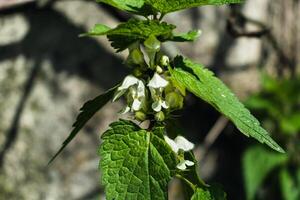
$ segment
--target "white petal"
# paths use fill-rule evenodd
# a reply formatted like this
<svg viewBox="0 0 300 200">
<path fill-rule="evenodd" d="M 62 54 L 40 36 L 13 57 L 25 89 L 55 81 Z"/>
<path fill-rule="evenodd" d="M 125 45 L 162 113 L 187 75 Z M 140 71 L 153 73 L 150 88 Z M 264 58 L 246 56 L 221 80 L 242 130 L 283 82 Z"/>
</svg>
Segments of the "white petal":
<svg viewBox="0 0 300 200">
<path fill-rule="evenodd" d="M 139 80 L 138 82 L 137 91 L 137 96 L 140 97 L 145 97 L 145 87 L 143 82 Z"/>
<path fill-rule="evenodd" d="M 185 151 L 189 151 L 193 149 L 194 148 L 194 144 L 188 141 L 188 140 L 181 136 L 177 136 L 174 141 L 175 141 L 176 145 L 177 143 L 178 148 L 183 150 Z"/>
<path fill-rule="evenodd" d="M 131 75 L 127 76 L 126 76 L 122 84 L 118 89 L 118 90 L 122 90 L 126 89 L 125 90 L 129 88 L 129 87 L 135 85 L 136 83 L 137 85 L 139 81 L 140 80 L 135 77 Z"/>
<path fill-rule="evenodd" d="M 152 109 L 156 112 L 160 112 L 162 108 L 162 106 L 161 101 L 155 101 L 152 105 Z"/>
<path fill-rule="evenodd" d="M 185 160 L 185 165 L 188 166 L 193 166 L 195 163 L 191 161 L 187 160 Z"/>
<path fill-rule="evenodd" d="M 159 75 L 156 73 L 155 73 L 152 79 L 149 81 L 148 86 L 156 89 L 161 88 L 163 88 L 167 86 L 168 85 L 168 81 L 164 79 Z"/>
<path fill-rule="evenodd" d="M 186 161 L 183 161 L 179 163 L 176 167 L 181 170 L 185 170 L 187 168 L 185 162 Z"/>
<path fill-rule="evenodd" d="M 133 103 L 132 104 L 132 108 L 135 112 L 136 111 L 140 110 L 142 102 L 141 104 L 141 101 L 137 100 L 139 99 L 134 99 Z"/>
<path fill-rule="evenodd" d="M 120 114 L 125 114 L 129 112 L 130 111 L 130 107 L 128 106 L 126 106 L 126 107 L 122 109 L 119 113 Z"/>
<path fill-rule="evenodd" d="M 165 101 L 161 101 L 163 102 L 161 103 L 162 107 L 166 109 L 170 107 L 168 105 Z"/>
<path fill-rule="evenodd" d="M 170 139 L 168 136 L 164 136 L 164 138 L 166 142 L 176 154 L 178 152 L 178 148 L 177 145 L 174 140 Z"/>
</svg>

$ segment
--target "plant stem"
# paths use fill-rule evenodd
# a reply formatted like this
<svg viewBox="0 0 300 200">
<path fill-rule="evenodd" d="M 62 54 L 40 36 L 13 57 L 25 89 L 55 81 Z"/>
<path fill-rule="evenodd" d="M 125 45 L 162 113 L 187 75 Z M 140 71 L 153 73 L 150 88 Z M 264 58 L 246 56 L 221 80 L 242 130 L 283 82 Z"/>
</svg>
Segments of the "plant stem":
<svg viewBox="0 0 300 200">
<path fill-rule="evenodd" d="M 186 184 L 190 186 L 190 187 L 194 192 L 196 190 L 196 186 L 191 182 L 184 177 L 179 174 L 176 174 L 175 176 L 186 183 Z"/>
</svg>

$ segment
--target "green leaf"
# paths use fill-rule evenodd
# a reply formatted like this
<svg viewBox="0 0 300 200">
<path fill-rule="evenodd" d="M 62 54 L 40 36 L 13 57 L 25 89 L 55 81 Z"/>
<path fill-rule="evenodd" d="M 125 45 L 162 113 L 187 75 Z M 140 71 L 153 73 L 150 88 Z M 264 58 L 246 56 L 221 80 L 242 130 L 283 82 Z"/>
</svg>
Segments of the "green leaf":
<svg viewBox="0 0 300 200">
<path fill-rule="evenodd" d="M 191 199 L 192 200 L 210 200 L 212 199 L 210 194 L 209 191 L 204 190 L 200 188 L 197 188 L 194 194 Z"/>
<path fill-rule="evenodd" d="M 300 198 L 300 191 L 299 186 L 300 188 L 300 182 L 296 183 L 296 181 L 293 176 L 292 177 L 287 169 L 282 169 L 280 173 L 280 180 L 281 190 L 283 197 L 284 200 L 299 200 Z"/>
<path fill-rule="evenodd" d="M 186 87 L 186 89 L 213 106 L 220 112 L 230 119 L 236 126 L 239 130 L 247 136 L 251 136 L 253 137 L 262 143 L 265 143 L 269 146 L 275 150 L 283 153 L 284 151 L 269 135 L 266 130 L 261 127 L 258 121 L 244 106 L 238 99 L 222 81 L 215 77 L 213 73 L 199 64 L 194 63 L 186 58 L 180 57 L 176 57 L 174 61 L 174 65 L 175 69 L 171 71 L 172 76 L 175 80 L 181 84 Z"/>
<path fill-rule="evenodd" d="M 87 33 L 81 34 L 80 37 L 87 36 L 95 36 L 106 35 L 111 29 L 111 28 L 105 25 L 101 24 L 97 24 Z"/>
<path fill-rule="evenodd" d="M 95 0 L 100 3 L 105 3 L 112 6 L 117 8 L 128 12 L 145 16 L 147 16 L 156 12 L 152 10 L 152 7 L 146 4 L 145 3 L 146 0 Z"/>
<path fill-rule="evenodd" d="M 220 188 L 216 186 L 212 186 L 210 187 L 206 188 L 208 189 L 197 188 L 194 194 L 191 199 L 192 200 L 224 200 L 228 199 L 225 197 L 227 196 L 225 192 L 220 189 Z"/>
<path fill-rule="evenodd" d="M 154 9 L 163 14 L 165 14 L 176 11 L 190 8 L 195 7 L 209 5 L 220 5 L 234 3 L 240 3 L 244 1 L 242 0 L 146 0 Z"/>
<path fill-rule="evenodd" d="M 97 2 L 100 2 L 105 3 L 122 10 L 136 14 L 147 16 L 153 14 L 155 15 L 159 12 L 163 14 L 163 15 L 172 12 L 189 8 L 207 5 L 220 5 L 234 3 L 240 3 L 244 1 L 242 0 L 97 0 Z"/>
<path fill-rule="evenodd" d="M 191 31 L 190 31 L 186 33 L 174 34 L 174 36 L 172 40 L 172 41 L 181 42 L 190 41 L 194 41 L 201 35 L 201 31 L 199 30 L 193 30 Z"/>
<path fill-rule="evenodd" d="M 116 89 L 119 86 L 115 86 L 115 87 L 100 95 L 94 99 L 87 102 L 86 102 L 80 110 L 80 113 L 77 118 L 74 124 L 73 125 L 73 129 L 67 138 L 63 143 L 61 148 L 58 151 L 51 159 L 48 164 L 50 164 L 63 150 L 75 137 L 88 121 L 93 117 L 96 112 L 100 110 L 103 106 L 111 100 L 114 94 Z"/>
<path fill-rule="evenodd" d="M 157 20 L 142 20 L 132 19 L 127 22 L 122 23 L 116 27 L 117 28 L 112 29 L 105 25 L 100 24 L 96 24 L 88 33 L 81 34 L 80 37 L 89 36 L 102 36 L 107 35 L 108 39 L 112 42 L 112 46 L 119 51 L 125 50 L 127 48 L 132 44 L 136 42 L 143 42 L 151 36 L 154 36 L 160 40 L 161 42 L 166 41 L 173 41 L 177 42 L 192 41 L 196 40 L 200 35 L 202 31 L 196 30 L 190 31 L 186 33 L 174 34 L 171 32 L 176 28 L 174 25 L 168 24 L 164 22 L 160 22 Z"/>
<path fill-rule="evenodd" d="M 100 164 L 100 168 L 102 172 L 102 181 L 105 186 L 106 196 L 107 200 L 125 200 L 129 199 L 134 200 L 138 200 L 142 199 L 149 200 L 160 200 L 167 199 L 167 186 L 176 169 L 177 159 L 175 154 L 164 140 L 159 135 L 164 135 L 164 130 L 161 126 L 154 129 L 154 133 L 141 129 L 135 124 L 129 121 L 121 120 L 110 125 L 110 129 L 104 133 L 102 137 L 103 141 L 99 151 L 101 159 Z"/>
<path fill-rule="evenodd" d="M 157 20 L 142 20 L 132 19 L 127 22 L 119 24 L 116 28 L 112 29 L 105 28 L 106 26 L 97 24 L 89 33 L 83 35 L 107 35 L 108 39 L 112 42 L 112 46 L 119 51 L 124 50 L 132 44 L 136 42 L 142 42 L 149 38 L 149 36 L 153 35 L 161 41 L 164 41 L 169 38 L 173 38 L 172 32 L 176 27 L 173 25 L 168 24 L 164 22 L 160 22 Z"/>
<path fill-rule="evenodd" d="M 242 160 L 245 185 L 247 199 L 250 200 L 254 199 L 257 190 L 261 185 L 270 172 L 280 165 L 284 164 L 288 159 L 287 155 L 285 154 L 279 154 L 268 150 L 260 146 L 255 146 L 246 150 L 246 151 L 243 156 L 243 160 Z"/>
</svg>

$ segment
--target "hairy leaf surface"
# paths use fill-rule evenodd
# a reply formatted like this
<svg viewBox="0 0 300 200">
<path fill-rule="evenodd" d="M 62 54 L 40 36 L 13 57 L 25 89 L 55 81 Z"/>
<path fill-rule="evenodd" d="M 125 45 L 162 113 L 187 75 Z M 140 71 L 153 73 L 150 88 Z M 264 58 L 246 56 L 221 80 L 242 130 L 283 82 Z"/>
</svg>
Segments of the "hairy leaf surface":
<svg viewBox="0 0 300 200">
<path fill-rule="evenodd" d="M 108 33 L 111 29 L 111 28 L 105 25 L 101 24 L 97 24 L 87 33 L 82 34 L 79 36 L 96 36 L 107 35 Z"/>
<path fill-rule="evenodd" d="M 280 165 L 286 162 L 288 158 L 286 154 L 280 154 L 270 151 L 267 149 L 260 146 L 255 146 L 251 148 L 250 148 L 244 153 L 243 160 L 243 168 L 247 199 L 250 200 L 254 199 L 256 193 L 258 188 L 260 187 L 264 180 L 271 171 Z"/>
<path fill-rule="evenodd" d="M 206 189 L 198 188 L 197 188 L 194 194 L 191 199 L 192 200 L 224 200 L 228 199 L 225 197 L 227 196 L 225 192 L 224 192 L 220 189 L 217 187 L 213 187 L 213 186 Z"/>
<path fill-rule="evenodd" d="M 49 165 L 63 150 L 75 137 L 88 121 L 93 117 L 96 112 L 100 110 L 103 106 L 111 100 L 115 92 L 117 86 L 100 95 L 94 99 L 87 102 L 86 102 L 80 110 L 81 111 L 73 125 L 73 129 L 67 138 L 63 143 L 61 148 L 59 150 L 52 158 L 49 162 Z"/>
<path fill-rule="evenodd" d="M 127 22 L 122 23 L 113 29 L 108 29 L 105 25 L 101 25 L 97 24 L 90 32 L 83 35 L 107 35 L 108 39 L 112 42 L 112 46 L 119 51 L 121 51 L 125 49 L 135 42 L 139 41 L 142 42 L 147 39 L 151 35 L 156 36 L 160 41 L 164 41 L 168 39 L 173 37 L 172 32 L 175 27 L 174 25 L 171 25 L 164 22 L 160 22 L 157 20 L 142 20 L 132 19 Z"/>
<path fill-rule="evenodd" d="M 112 29 L 105 25 L 100 24 L 96 24 L 88 33 L 82 34 L 79 36 L 100 36 L 107 35 L 108 39 L 112 42 L 112 46 L 119 51 L 124 50 L 132 44 L 138 41 L 142 42 L 147 39 L 151 35 L 156 36 L 161 42 L 166 41 L 184 42 L 187 41 L 194 41 L 200 36 L 201 32 L 200 30 L 193 30 L 186 33 L 174 33 L 172 32 L 176 27 L 173 25 L 168 24 L 164 22 L 160 22 L 156 20 L 148 21 L 150 20 L 140 20 L 132 19 L 127 22 L 123 23 L 116 27 L 117 28 Z"/>
<path fill-rule="evenodd" d="M 152 10 L 152 7 L 146 4 L 146 0 L 95 0 L 98 2 L 105 3 L 112 6 L 125 11 L 136 14 L 140 15 L 145 16 L 152 14 L 154 14 L 155 11 Z"/>
<path fill-rule="evenodd" d="M 236 126 L 239 130 L 247 136 L 253 137 L 259 141 L 266 144 L 275 150 L 281 152 L 285 152 L 270 136 L 265 129 L 263 129 L 258 121 L 244 106 L 238 99 L 222 81 L 215 77 L 213 73 L 199 64 L 193 63 L 192 61 L 182 57 L 177 57 L 174 61 L 175 69 L 171 72 L 174 79 L 178 82 L 185 86 L 188 90 L 213 106 L 220 112 L 230 119 Z"/>
<path fill-rule="evenodd" d="M 108 4 L 122 10 L 133 13 L 145 16 L 152 14 L 157 14 L 158 12 L 164 14 L 166 14 L 172 12 L 189 8 L 207 5 L 220 5 L 234 3 L 240 3 L 244 1 L 242 0 L 97 0 L 97 2 L 100 2 Z"/>
<path fill-rule="evenodd" d="M 181 42 L 190 41 L 194 41 L 201 35 L 201 31 L 199 30 L 193 30 L 186 33 L 174 34 L 172 35 L 174 35 L 172 41 Z"/>
<path fill-rule="evenodd" d="M 176 156 L 171 149 L 159 135 L 163 135 L 164 128 L 155 128 L 154 132 L 149 132 L 140 128 L 132 122 L 123 120 L 110 124 L 110 129 L 104 133 L 102 137 L 103 141 L 99 153 L 101 157 L 100 166 L 102 173 L 102 181 L 105 186 L 106 196 L 107 200 L 125 200 L 129 199 L 134 200 L 138 200 L 142 199 L 149 200 L 160 200 L 167 199 L 167 185 L 173 175 L 173 170 L 175 170 L 177 161 Z"/>
<path fill-rule="evenodd" d="M 234 3 L 240 3 L 243 1 L 241 0 L 147 0 L 147 1 L 154 9 L 163 14 L 166 14 L 172 12 L 189 8 L 207 5 L 218 5 Z"/>
</svg>

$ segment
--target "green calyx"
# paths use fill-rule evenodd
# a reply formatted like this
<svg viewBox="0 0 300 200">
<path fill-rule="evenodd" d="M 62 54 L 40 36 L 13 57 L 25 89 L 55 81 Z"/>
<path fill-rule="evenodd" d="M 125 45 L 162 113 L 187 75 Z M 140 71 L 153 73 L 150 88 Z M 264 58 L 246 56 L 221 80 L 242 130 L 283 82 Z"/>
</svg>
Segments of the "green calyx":
<svg viewBox="0 0 300 200">
<path fill-rule="evenodd" d="M 146 120 L 147 120 L 147 115 L 144 113 L 140 111 L 139 111 L 135 113 L 135 119 L 142 122 Z"/>
<path fill-rule="evenodd" d="M 165 120 L 165 116 L 164 112 L 161 111 L 155 114 L 155 120 L 156 120 L 160 122 L 164 121 Z"/>
<path fill-rule="evenodd" d="M 154 35 L 150 35 L 148 39 L 146 40 L 145 40 L 144 44 L 146 48 L 146 50 L 148 50 L 150 52 L 159 52 L 160 50 L 160 45 L 161 43 Z"/>
<path fill-rule="evenodd" d="M 171 110 L 179 109 L 183 108 L 183 103 L 184 99 L 182 95 L 177 92 L 171 92 L 166 94 L 166 98 L 165 98 L 167 103 L 169 106 Z"/>
<path fill-rule="evenodd" d="M 141 65 L 143 65 L 145 63 L 144 58 L 144 56 L 140 49 L 134 49 L 130 54 L 131 57 L 134 64 Z"/>
</svg>

